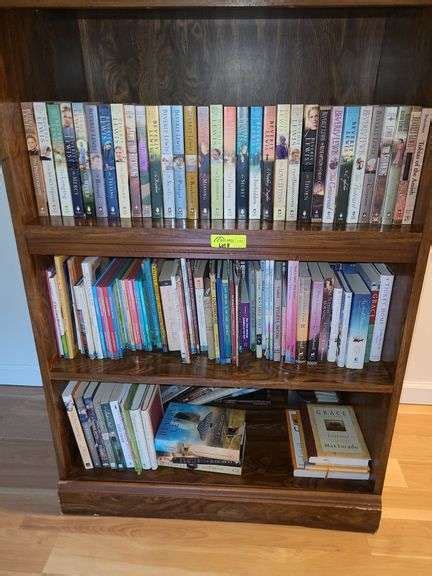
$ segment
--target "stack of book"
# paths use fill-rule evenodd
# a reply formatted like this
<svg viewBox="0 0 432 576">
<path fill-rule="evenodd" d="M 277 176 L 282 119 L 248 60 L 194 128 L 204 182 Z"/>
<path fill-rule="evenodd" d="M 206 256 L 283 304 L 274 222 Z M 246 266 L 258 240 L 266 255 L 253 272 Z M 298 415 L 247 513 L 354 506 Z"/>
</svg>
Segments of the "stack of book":
<svg viewBox="0 0 432 576">
<path fill-rule="evenodd" d="M 133 218 L 212 220 L 261 220 L 332 224 L 410 224 L 413 216 L 432 114 L 432 109 L 415 106 L 332 106 L 280 104 L 276 106 L 145 106 L 141 105 L 26 102 L 21 105 L 38 210 L 41 216 Z"/>
<path fill-rule="evenodd" d="M 367 480 L 370 476 L 370 456 L 355 414 L 353 407 L 339 404 L 319 404 L 302 404 L 299 410 L 291 409 L 286 410 L 288 433 L 294 476 L 299 477 L 349 479 L 358 480 Z"/>
<path fill-rule="evenodd" d="M 239 364 L 239 354 L 250 350 L 259 358 L 290 363 L 308 363 L 335 362 L 337 366 L 357 369 L 381 359 L 394 276 L 387 266 L 379 263 L 337 264 L 324 262 L 238 261 L 224 260 L 146 259 L 54 256 L 54 265 L 46 271 L 59 355 L 72 359 L 78 350 L 92 358 L 120 359 L 127 350 L 164 351 L 180 351 L 182 361 L 189 363 L 194 354 L 202 353 L 222 364 Z"/>
</svg>

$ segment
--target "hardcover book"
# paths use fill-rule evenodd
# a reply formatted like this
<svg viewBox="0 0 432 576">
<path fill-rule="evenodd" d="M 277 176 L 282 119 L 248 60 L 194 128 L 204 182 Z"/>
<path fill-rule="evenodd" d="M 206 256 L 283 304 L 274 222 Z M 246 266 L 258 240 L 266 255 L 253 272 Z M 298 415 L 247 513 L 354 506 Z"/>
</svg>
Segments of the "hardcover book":
<svg viewBox="0 0 432 576">
<path fill-rule="evenodd" d="M 120 218 L 131 218 L 129 187 L 129 181 L 126 146 L 125 126 L 123 104 L 111 104 L 111 110 L 113 137 L 114 151 L 116 171 L 119 208 Z"/>
<path fill-rule="evenodd" d="M 287 190 L 288 170 L 288 152 L 289 140 L 290 118 L 290 105 L 286 104 L 277 105 L 277 116 L 276 139 L 275 155 L 274 176 L 274 196 L 273 219 L 276 221 L 285 221 L 286 217 Z"/>
<path fill-rule="evenodd" d="M 78 154 L 79 169 L 81 178 L 81 183 L 85 214 L 90 217 L 96 215 L 95 200 L 90 166 L 89 147 L 87 128 L 85 117 L 84 105 L 81 103 L 72 103 L 73 118 L 75 127 L 76 143 Z"/>
<path fill-rule="evenodd" d="M 60 108 L 64 146 L 66 160 L 73 205 L 74 215 L 81 218 L 85 213 L 85 208 L 83 200 L 80 172 L 78 151 L 76 143 L 76 137 L 71 104 L 67 102 L 60 102 Z"/>
<path fill-rule="evenodd" d="M 110 105 L 101 103 L 98 107 L 99 117 L 100 137 L 102 150 L 103 168 L 103 172 L 105 187 L 105 193 L 107 206 L 108 216 L 114 218 L 120 217 L 117 190 L 117 184 L 112 126 Z"/>
<path fill-rule="evenodd" d="M 325 188 L 329 140 L 331 113 L 331 107 L 327 106 L 321 106 L 319 113 L 319 121 L 316 145 L 316 158 L 315 162 L 311 211 L 311 218 L 312 222 L 322 222 Z"/>
<path fill-rule="evenodd" d="M 250 106 L 250 127 L 249 150 L 250 154 L 249 161 L 249 220 L 259 220 L 261 216 L 261 171 L 262 151 L 263 109 L 261 106 Z"/>
<path fill-rule="evenodd" d="M 330 130 L 326 172 L 325 189 L 323 211 L 323 216 L 322 220 L 324 224 L 332 224 L 334 219 L 338 182 L 340 155 L 344 114 L 344 106 L 334 106 L 331 111 Z"/>
<path fill-rule="evenodd" d="M 139 172 L 138 151 L 135 106 L 133 105 L 124 105 L 124 113 L 126 140 L 127 157 L 128 161 L 129 183 L 131 207 L 131 215 L 135 218 L 139 218 L 142 216 L 140 183 Z"/>
<path fill-rule="evenodd" d="M 210 162 L 211 168 L 210 172 L 211 176 L 211 216 L 212 220 L 222 220 L 224 216 L 223 213 L 223 127 L 223 105 L 210 105 Z"/>
<path fill-rule="evenodd" d="M 152 218 L 160 219 L 163 218 L 163 195 L 162 184 L 161 161 L 160 131 L 158 106 L 146 106 L 147 145 L 148 145 L 150 180 L 150 187 Z"/>
<path fill-rule="evenodd" d="M 297 214 L 299 187 L 301 151 L 302 145 L 303 121 L 303 105 L 291 105 L 290 133 L 289 154 L 288 165 L 287 199 L 286 214 L 286 220 L 291 222 L 297 220 Z"/>
<path fill-rule="evenodd" d="M 273 175 L 275 156 L 276 117 L 276 106 L 264 106 L 264 113 L 263 138 L 263 149 L 261 199 L 262 220 L 273 220 Z"/>
<path fill-rule="evenodd" d="M 244 220 L 248 218 L 249 182 L 249 111 L 248 107 L 237 107 L 237 128 L 236 151 L 236 203 L 237 209 L 236 211 L 237 219 Z"/>
<path fill-rule="evenodd" d="M 135 106 L 136 127 L 137 135 L 139 174 L 142 216 L 149 219 L 152 215 L 151 194 L 149 164 L 149 156 L 147 144 L 147 134 L 146 111 L 145 106 Z"/>
<path fill-rule="evenodd" d="M 210 219 L 210 206 L 211 202 L 210 195 L 210 127 L 209 106 L 197 106 L 198 157 L 198 172 L 199 194 L 199 213 L 201 219 L 206 220 Z"/>
<path fill-rule="evenodd" d="M 171 106 L 159 106 L 160 137 L 161 139 L 161 170 L 163 195 L 164 217 L 172 220 L 175 216 L 175 198 L 174 179 L 173 158 L 172 135 L 172 129 Z"/>
<path fill-rule="evenodd" d="M 186 176 L 187 213 L 187 218 L 191 220 L 197 220 L 199 215 L 198 179 L 197 138 L 197 129 L 196 106 L 184 106 L 184 128 L 185 150 Z"/>
<path fill-rule="evenodd" d="M 86 119 L 88 138 L 89 157 L 91 174 L 95 203 L 95 212 L 97 217 L 107 218 L 108 214 L 105 192 L 105 188 L 103 172 L 103 167 L 102 150 L 100 138 L 99 127 L 98 109 L 96 104 L 84 104 L 85 115 Z"/>
<path fill-rule="evenodd" d="M 184 130 L 183 107 L 180 105 L 175 105 L 171 107 L 172 129 L 173 162 L 174 168 L 175 211 L 175 217 L 178 219 L 185 219 L 187 215 L 186 188 L 185 158 L 184 139 Z"/>
<path fill-rule="evenodd" d="M 224 131 L 224 220 L 235 220 L 236 216 L 236 108 L 231 106 L 229 107 L 224 107 L 224 123 L 223 127 Z"/>
<path fill-rule="evenodd" d="M 311 207 L 313 188 L 317 133 L 319 126 L 319 105 L 305 105 L 304 110 L 303 140 L 301 157 L 299 195 L 298 204 L 298 219 L 302 222 L 310 222 L 311 218 Z"/>
</svg>

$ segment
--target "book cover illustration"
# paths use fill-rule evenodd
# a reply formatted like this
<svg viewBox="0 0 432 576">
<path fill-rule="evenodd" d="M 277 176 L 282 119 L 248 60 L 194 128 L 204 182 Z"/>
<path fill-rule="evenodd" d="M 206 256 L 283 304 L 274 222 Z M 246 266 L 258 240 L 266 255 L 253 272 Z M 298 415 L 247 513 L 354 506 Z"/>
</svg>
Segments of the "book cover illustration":
<svg viewBox="0 0 432 576">
<path fill-rule="evenodd" d="M 311 218 L 312 222 L 322 222 L 322 218 L 324 199 L 328 151 L 331 113 L 331 107 L 327 106 L 320 106 L 319 121 L 316 146 L 316 159 L 314 171 L 314 177 L 311 210 Z"/>
<path fill-rule="evenodd" d="M 310 222 L 311 216 L 311 207 L 313 188 L 314 169 L 316 150 L 316 141 L 319 124 L 319 105 L 305 105 L 304 111 L 303 143 L 301 156 L 300 179 L 298 206 L 298 219 L 302 222 Z"/>
<path fill-rule="evenodd" d="M 287 199 L 286 210 L 286 220 L 291 222 L 297 220 L 297 214 L 300 172 L 301 151 L 302 145 L 303 123 L 303 105 L 291 105 L 290 133 L 288 167 Z"/>
<path fill-rule="evenodd" d="M 81 179 L 82 193 L 85 212 L 86 216 L 96 216 L 95 201 L 90 165 L 89 146 L 84 107 L 83 103 L 72 103 L 72 107 L 76 138 L 76 144 L 78 155 L 79 168 Z"/>
<path fill-rule="evenodd" d="M 146 114 L 145 106 L 135 106 L 136 127 L 137 135 L 138 156 L 139 174 L 141 201 L 142 216 L 149 219 L 152 215 L 151 196 L 149 164 L 149 157 L 147 143 L 147 137 Z"/>
<path fill-rule="evenodd" d="M 224 107 L 224 220 L 235 220 L 236 216 L 236 108 L 231 106 L 229 107 Z"/>
<path fill-rule="evenodd" d="M 69 181 L 71 190 L 74 214 L 77 218 L 85 215 L 85 209 L 82 194 L 81 180 L 80 173 L 78 152 L 76 144 L 76 137 L 71 104 L 67 102 L 61 102 L 60 108 L 63 136 L 65 155 L 69 177 Z"/>
<path fill-rule="evenodd" d="M 244 220 L 248 218 L 249 182 L 249 111 L 248 107 L 237 107 L 237 129 L 236 152 L 236 193 L 237 219 Z"/>
<path fill-rule="evenodd" d="M 335 207 L 337 193 L 340 155 L 344 114 L 344 106 L 334 106 L 331 111 L 330 130 L 327 163 L 324 200 L 322 221 L 326 224 L 332 224 L 334 219 Z"/>
<path fill-rule="evenodd" d="M 223 105 L 210 105 L 210 164 L 211 168 L 210 172 L 211 176 L 211 218 L 214 220 L 223 220 Z"/>
<path fill-rule="evenodd" d="M 198 156 L 198 173 L 199 195 L 199 208 L 200 218 L 206 220 L 210 219 L 210 132 L 210 127 L 209 106 L 197 106 Z"/>
<path fill-rule="evenodd" d="M 163 195 L 162 184 L 161 161 L 160 132 L 158 106 L 146 106 L 147 141 L 149 158 L 150 186 L 151 200 L 152 218 L 160 219 L 163 218 Z"/>
<path fill-rule="evenodd" d="M 178 219 L 185 219 L 187 215 L 186 192 L 185 154 L 184 145 L 184 133 L 183 126 L 184 122 L 183 115 L 183 107 L 179 105 L 175 105 L 171 107 L 172 129 L 172 146 L 173 156 L 174 178 L 175 204 L 175 217 Z"/>
<path fill-rule="evenodd" d="M 162 179 L 164 215 L 165 218 L 172 219 L 175 217 L 175 201 L 174 180 L 173 159 L 172 136 L 172 129 L 171 106 L 159 106 L 160 135 L 161 139 L 161 167 Z"/>
<path fill-rule="evenodd" d="M 264 106 L 264 113 L 263 142 L 262 182 L 261 197 L 261 204 L 262 218 L 265 220 L 273 220 L 273 175 L 275 156 L 276 119 L 276 106 Z"/>
<path fill-rule="evenodd" d="M 95 208 L 96 216 L 104 218 L 108 216 L 103 171 L 102 151 L 100 138 L 99 127 L 98 109 L 96 104 L 85 104 L 84 107 L 87 126 L 89 154 L 90 167 L 95 203 Z"/>
<path fill-rule="evenodd" d="M 250 116 L 249 163 L 249 219 L 254 220 L 259 220 L 261 216 L 261 173 L 262 151 L 263 112 L 262 106 L 252 106 L 250 109 Z"/>
<path fill-rule="evenodd" d="M 284 104 L 277 106 L 277 117 L 276 140 L 275 154 L 274 177 L 274 196 L 273 219 L 277 221 L 285 221 L 286 214 L 287 192 L 288 168 L 288 152 L 289 140 L 290 118 L 290 105 Z"/>
<path fill-rule="evenodd" d="M 117 190 L 117 185 L 113 138 L 110 106 L 107 104 L 100 104 L 98 107 L 99 116 L 100 136 L 102 152 L 103 167 L 103 171 L 105 187 L 105 193 L 107 206 L 108 216 L 114 218 L 119 218 L 119 210 Z"/>
<path fill-rule="evenodd" d="M 186 176 L 187 212 L 188 219 L 193 220 L 197 220 L 199 215 L 198 178 L 197 137 L 197 129 L 196 106 L 184 106 L 184 128 L 185 150 Z"/>
</svg>

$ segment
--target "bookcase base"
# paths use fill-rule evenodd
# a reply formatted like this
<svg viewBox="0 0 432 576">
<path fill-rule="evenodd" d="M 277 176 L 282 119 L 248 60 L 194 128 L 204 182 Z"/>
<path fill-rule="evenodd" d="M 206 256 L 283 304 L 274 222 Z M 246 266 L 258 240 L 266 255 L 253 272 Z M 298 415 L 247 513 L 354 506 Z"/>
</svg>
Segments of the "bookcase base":
<svg viewBox="0 0 432 576">
<path fill-rule="evenodd" d="M 373 494 L 337 493 L 294 490 L 259 490 L 252 488 L 232 489 L 226 490 L 216 486 L 198 486 L 190 485 L 172 486 L 138 483 L 122 483 L 74 480 L 59 482 L 58 489 L 62 512 L 66 514 L 167 518 L 297 525 L 318 528 L 375 533 L 379 525 L 381 514 L 381 496 Z"/>
</svg>

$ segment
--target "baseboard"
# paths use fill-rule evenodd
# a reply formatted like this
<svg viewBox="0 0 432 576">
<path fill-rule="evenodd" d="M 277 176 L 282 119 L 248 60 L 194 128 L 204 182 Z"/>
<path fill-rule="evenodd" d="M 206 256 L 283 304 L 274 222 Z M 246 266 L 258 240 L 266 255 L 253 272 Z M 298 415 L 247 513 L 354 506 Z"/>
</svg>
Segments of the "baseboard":
<svg viewBox="0 0 432 576">
<path fill-rule="evenodd" d="M 400 402 L 407 404 L 427 404 L 432 405 L 432 382 L 418 381 L 409 381 L 405 382 L 403 387 Z"/>
<path fill-rule="evenodd" d="M 41 386 L 42 384 L 39 369 L 37 365 L 26 365 L 4 364 L 0 364 L 0 385 L 30 386 Z"/>
</svg>

